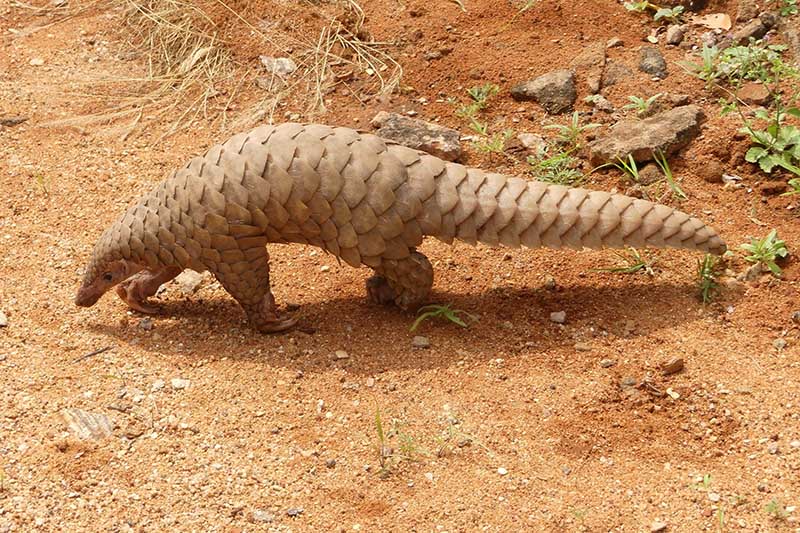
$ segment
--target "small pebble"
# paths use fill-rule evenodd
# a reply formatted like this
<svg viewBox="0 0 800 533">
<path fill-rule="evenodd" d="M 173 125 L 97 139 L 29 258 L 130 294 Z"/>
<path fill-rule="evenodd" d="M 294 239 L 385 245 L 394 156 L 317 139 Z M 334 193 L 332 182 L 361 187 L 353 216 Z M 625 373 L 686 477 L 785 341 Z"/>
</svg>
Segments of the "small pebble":
<svg viewBox="0 0 800 533">
<path fill-rule="evenodd" d="M 576 351 L 585 352 L 591 351 L 591 345 L 587 343 L 583 342 L 578 342 L 576 343 L 575 343 L 574 347 Z"/>
<path fill-rule="evenodd" d="M 334 468 L 336 466 L 337 462 L 335 459 L 330 459 L 326 461 L 326 467 L 330 469 Z"/>
<path fill-rule="evenodd" d="M 772 442 L 768 445 L 767 449 L 769 454 L 776 455 L 780 452 L 778 443 L 774 442 Z"/>
<path fill-rule="evenodd" d="M 171 381 L 171 385 L 174 390 L 182 390 L 188 388 L 190 384 L 190 380 L 179 378 L 172 378 Z"/>
<path fill-rule="evenodd" d="M 412 340 L 412 345 L 414 348 L 425 349 L 430 347 L 430 342 L 428 338 L 423 336 L 415 336 Z"/>
<path fill-rule="evenodd" d="M 31 66 L 40 66 L 44 65 L 45 61 L 41 58 L 34 58 L 29 61 Z"/>
<path fill-rule="evenodd" d="M 621 385 L 624 387 L 632 387 L 637 385 L 638 381 L 634 378 L 630 377 L 626 377 L 621 380 Z"/>
<path fill-rule="evenodd" d="M 349 353 L 343 350 L 336 350 L 334 354 L 334 358 L 338 360 L 344 360 L 350 358 Z"/>
<path fill-rule="evenodd" d="M 8 321 L 7 317 L 3 311 L 0 311 L 0 327 L 7 327 L 8 323 Z"/>
<path fill-rule="evenodd" d="M 152 392 L 153 391 L 157 391 L 162 390 L 165 386 L 165 381 L 160 379 L 155 381 L 154 381 L 151 387 Z"/>
<path fill-rule="evenodd" d="M 721 497 L 720 496 L 719 494 L 713 492 L 709 492 L 711 493 L 708 493 L 708 499 L 712 502 L 719 502 Z"/>
<path fill-rule="evenodd" d="M 320 269 L 321 272 L 328 272 L 330 270 L 330 266 L 326 265 L 323 265 Z"/>
<path fill-rule="evenodd" d="M 272 523 L 274 520 L 274 516 L 270 513 L 266 511 L 262 510 L 254 510 L 252 513 L 252 521 L 256 522 L 267 523 Z"/>
<path fill-rule="evenodd" d="M 304 508 L 289 508 L 287 511 L 287 515 L 291 517 L 296 517 L 300 515 L 304 512 Z"/>
<path fill-rule="evenodd" d="M 774 348 L 779 351 L 783 350 L 787 345 L 787 341 L 783 338 L 777 338 L 772 343 Z"/>
<path fill-rule="evenodd" d="M 151 318 L 147 317 L 140 319 L 138 326 L 139 328 L 145 331 L 151 331 L 153 328 L 153 322 Z"/>
<path fill-rule="evenodd" d="M 434 476 L 432 472 L 428 472 L 424 474 L 425 477 L 429 482 L 433 482 L 434 480 Z"/>
<path fill-rule="evenodd" d="M 502 476 L 504 476 L 508 474 L 508 473 L 507 469 L 503 467 L 499 467 L 497 470 L 497 473 Z"/>
<path fill-rule="evenodd" d="M 611 359 L 602 359 L 599 364 L 603 368 L 608 368 L 614 365 L 615 361 Z"/>
<path fill-rule="evenodd" d="M 683 370 L 684 366 L 684 361 L 681 357 L 676 357 L 666 362 L 661 365 L 662 372 L 665 376 L 674 374 L 678 373 Z"/>
<path fill-rule="evenodd" d="M 556 312 L 551 312 L 550 315 L 550 319 L 552 322 L 560 324 L 564 324 L 566 320 L 566 312 L 564 311 L 560 311 Z"/>
<path fill-rule="evenodd" d="M 800 448 L 800 440 L 794 440 L 790 442 L 790 447 L 795 448 Z"/>
<path fill-rule="evenodd" d="M 791 318 L 795 323 L 800 323 L 800 310 L 799 310 L 792 313 Z"/>
<path fill-rule="evenodd" d="M 666 531 L 667 527 L 667 524 L 663 522 L 659 521 L 654 521 L 656 522 L 653 522 L 650 529 L 651 533 L 657 533 L 661 532 Z"/>
</svg>

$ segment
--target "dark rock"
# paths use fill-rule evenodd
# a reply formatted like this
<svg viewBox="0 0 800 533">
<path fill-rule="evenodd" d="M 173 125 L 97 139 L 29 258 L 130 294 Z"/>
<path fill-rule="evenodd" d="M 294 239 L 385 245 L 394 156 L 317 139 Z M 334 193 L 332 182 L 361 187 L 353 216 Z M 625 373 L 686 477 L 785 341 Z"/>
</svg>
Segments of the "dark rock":
<svg viewBox="0 0 800 533">
<path fill-rule="evenodd" d="M 551 72 L 532 80 L 518 84 L 511 89 L 511 94 L 514 99 L 523 101 L 532 100 L 538 102 L 549 114 L 558 114 L 569 110 L 573 105 L 577 97 L 575 82 L 575 73 L 570 70 L 560 70 Z"/>
<path fill-rule="evenodd" d="M 0 116 L 0 126 L 7 127 L 13 127 L 23 123 L 28 120 L 28 117 L 18 116 Z"/>
<path fill-rule="evenodd" d="M 676 108 L 643 120 L 625 120 L 618 123 L 613 127 L 610 133 L 588 144 L 590 161 L 592 165 L 614 162 L 632 155 L 637 162 L 651 161 L 659 148 L 667 157 L 689 144 L 700 132 L 700 123 L 704 117 L 701 107 L 690 105 Z"/>
<path fill-rule="evenodd" d="M 646 186 L 655 183 L 663 179 L 664 175 L 656 163 L 649 163 L 639 170 L 639 184 Z"/>
<path fill-rule="evenodd" d="M 743 45 L 748 44 L 750 39 L 760 39 L 775 25 L 777 21 L 774 15 L 770 13 L 763 13 L 757 18 L 755 18 L 734 32 L 732 36 L 733 43 Z"/>
<path fill-rule="evenodd" d="M 657 78 L 662 79 L 667 78 L 667 67 L 666 62 L 660 51 L 656 47 L 646 46 L 640 50 L 640 59 L 639 70 Z"/>
<path fill-rule="evenodd" d="M 784 39 L 788 47 L 788 51 L 793 57 L 795 66 L 800 66 L 800 32 L 797 28 L 788 27 L 784 30 L 783 35 Z"/>
<path fill-rule="evenodd" d="M 614 85 L 629 77 L 633 74 L 632 70 L 625 65 L 621 63 L 613 61 L 607 61 L 605 69 L 602 78 L 602 87 L 608 87 Z"/>
<path fill-rule="evenodd" d="M 455 161 L 461 156 L 462 150 L 460 142 L 460 133 L 456 130 L 448 128 L 421 120 L 403 116 L 395 113 L 379 112 L 372 120 L 373 127 L 377 128 L 376 134 L 381 137 L 392 140 L 408 147 L 424 151 L 448 161 Z"/>
</svg>

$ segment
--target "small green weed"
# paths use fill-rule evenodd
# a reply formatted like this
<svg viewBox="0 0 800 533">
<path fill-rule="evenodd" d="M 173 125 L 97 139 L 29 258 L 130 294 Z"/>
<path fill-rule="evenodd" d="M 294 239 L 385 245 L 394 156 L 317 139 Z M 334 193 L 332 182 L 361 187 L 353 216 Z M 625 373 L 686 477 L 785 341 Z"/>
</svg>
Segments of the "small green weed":
<svg viewBox="0 0 800 533">
<path fill-rule="evenodd" d="M 789 196 L 796 195 L 800 194 L 800 178 L 795 178 L 788 180 L 788 185 L 790 190 L 780 195 L 782 196 Z"/>
<path fill-rule="evenodd" d="M 699 483 L 694 483 L 689 486 L 694 489 L 700 491 L 709 491 L 711 487 L 712 481 L 712 476 L 709 474 L 705 474 Z"/>
<path fill-rule="evenodd" d="M 719 273 L 719 262 L 718 258 L 710 254 L 706 254 L 702 261 L 698 261 L 698 287 L 700 291 L 700 296 L 704 305 L 711 302 L 715 293 L 719 286 L 717 280 Z"/>
<path fill-rule="evenodd" d="M 580 160 L 567 151 L 561 151 L 552 156 L 548 156 L 548 149 L 544 149 L 535 155 L 528 156 L 527 162 L 531 167 L 531 172 L 538 181 L 562 185 L 575 186 L 579 184 L 584 178 L 584 174 L 579 170 Z"/>
<path fill-rule="evenodd" d="M 636 110 L 638 115 L 644 115 L 648 111 L 658 98 L 664 94 L 662 93 L 658 93 L 646 99 L 633 95 L 627 97 L 632 102 L 622 107 L 624 109 L 629 109 Z"/>
<path fill-rule="evenodd" d="M 414 437 L 403 430 L 403 423 L 396 419 L 392 419 L 392 428 L 386 432 L 380 410 L 377 406 L 375 416 L 375 426 L 378 440 L 379 463 L 381 468 L 380 475 L 384 477 L 388 476 L 396 465 L 403 461 L 410 462 L 419 462 L 423 456 L 428 454 L 420 447 Z M 398 445 L 398 450 L 396 451 L 389 445 L 389 441 L 393 437 L 397 439 Z"/>
<path fill-rule="evenodd" d="M 561 144 L 565 145 L 571 149 L 576 149 L 581 147 L 581 135 L 587 131 L 600 127 L 602 125 L 593 123 L 582 125 L 580 123 L 580 116 L 576 110 L 572 116 L 570 123 L 565 125 L 559 124 L 554 124 L 543 127 L 546 129 L 556 130 L 557 134 L 556 141 Z"/>
<path fill-rule="evenodd" d="M 638 166 L 632 154 L 629 154 L 627 160 L 619 158 L 617 163 L 613 165 L 623 172 L 630 180 L 636 184 L 640 183 L 641 179 L 640 178 Z"/>
<path fill-rule="evenodd" d="M 680 5 L 673 7 L 663 7 L 658 9 L 654 15 L 654 20 L 656 21 L 665 20 L 672 23 L 680 23 L 683 17 L 684 13 L 684 7 Z"/>
<path fill-rule="evenodd" d="M 471 99 L 470 103 L 463 106 L 456 110 L 456 115 L 462 118 L 467 118 L 475 116 L 479 112 L 484 110 L 488 105 L 490 98 L 497 94 L 500 90 L 499 85 L 488 83 L 481 86 L 475 86 L 466 90 Z"/>
<path fill-rule="evenodd" d="M 689 61 L 678 62 L 688 73 L 706 82 L 706 89 L 710 88 L 715 84 L 717 79 L 720 75 L 717 69 L 716 62 L 719 52 L 716 46 L 709 47 L 704 42 L 701 52 L 701 64 Z"/>
<path fill-rule="evenodd" d="M 684 200 L 688 198 L 685 192 L 680 187 L 674 177 L 665 155 L 660 148 L 655 155 L 655 161 L 664 174 L 667 183 L 675 196 L 680 200 Z"/>
<path fill-rule="evenodd" d="M 656 259 L 647 258 L 635 248 L 629 247 L 628 253 L 616 251 L 614 252 L 621 260 L 622 264 L 618 266 L 596 269 L 591 269 L 595 272 L 605 272 L 631 274 L 638 272 L 643 272 L 650 276 L 656 275 L 653 267 L 656 263 Z"/>
<path fill-rule="evenodd" d="M 785 508 L 777 499 L 774 498 L 766 505 L 765 510 L 773 519 L 783 521 L 789 516 Z"/>
<path fill-rule="evenodd" d="M 478 318 L 462 310 L 452 309 L 447 305 L 428 305 L 418 309 L 418 316 L 410 328 L 410 331 L 414 331 L 426 320 L 432 318 L 442 318 L 467 329 L 468 325 L 458 314 L 462 314 L 472 321 L 476 321 Z"/>
<path fill-rule="evenodd" d="M 489 153 L 499 153 L 503 151 L 508 140 L 513 136 L 514 132 L 511 130 L 504 130 L 503 132 L 494 134 L 484 139 L 472 142 L 475 148 L 482 152 Z"/>
<path fill-rule="evenodd" d="M 798 9 L 797 0 L 782 0 L 782 4 L 780 8 L 780 15 L 784 17 L 792 16 L 798 14 Z"/>
<path fill-rule="evenodd" d="M 787 248 L 785 242 L 777 238 L 777 230 L 773 229 L 767 236 L 761 239 L 751 238 L 751 244 L 743 244 L 739 247 L 750 254 L 744 258 L 746 261 L 766 266 L 776 277 L 780 277 L 782 271 L 776 263 L 776 259 L 786 257 L 789 253 Z"/>
</svg>

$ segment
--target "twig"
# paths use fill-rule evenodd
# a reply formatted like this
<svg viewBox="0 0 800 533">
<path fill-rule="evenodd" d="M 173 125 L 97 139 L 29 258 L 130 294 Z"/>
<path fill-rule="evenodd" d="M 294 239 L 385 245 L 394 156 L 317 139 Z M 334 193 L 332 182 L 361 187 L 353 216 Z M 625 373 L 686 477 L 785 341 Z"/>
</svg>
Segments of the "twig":
<svg viewBox="0 0 800 533">
<path fill-rule="evenodd" d="M 74 360 L 73 363 L 77 363 L 82 361 L 110 350 L 114 347 L 110 346 L 107 346 L 102 348 L 94 350 Z"/>
</svg>

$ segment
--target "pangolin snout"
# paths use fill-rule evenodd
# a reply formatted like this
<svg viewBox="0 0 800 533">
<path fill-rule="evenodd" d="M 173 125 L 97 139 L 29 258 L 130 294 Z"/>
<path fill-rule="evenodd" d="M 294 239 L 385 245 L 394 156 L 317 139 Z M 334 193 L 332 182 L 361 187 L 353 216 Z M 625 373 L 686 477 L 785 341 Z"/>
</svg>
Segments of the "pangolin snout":
<svg viewBox="0 0 800 533">
<path fill-rule="evenodd" d="M 100 295 L 95 294 L 87 290 L 82 286 L 78 291 L 75 297 L 74 301 L 77 306 L 84 307 L 90 307 L 94 305 L 99 299 Z"/>
</svg>

